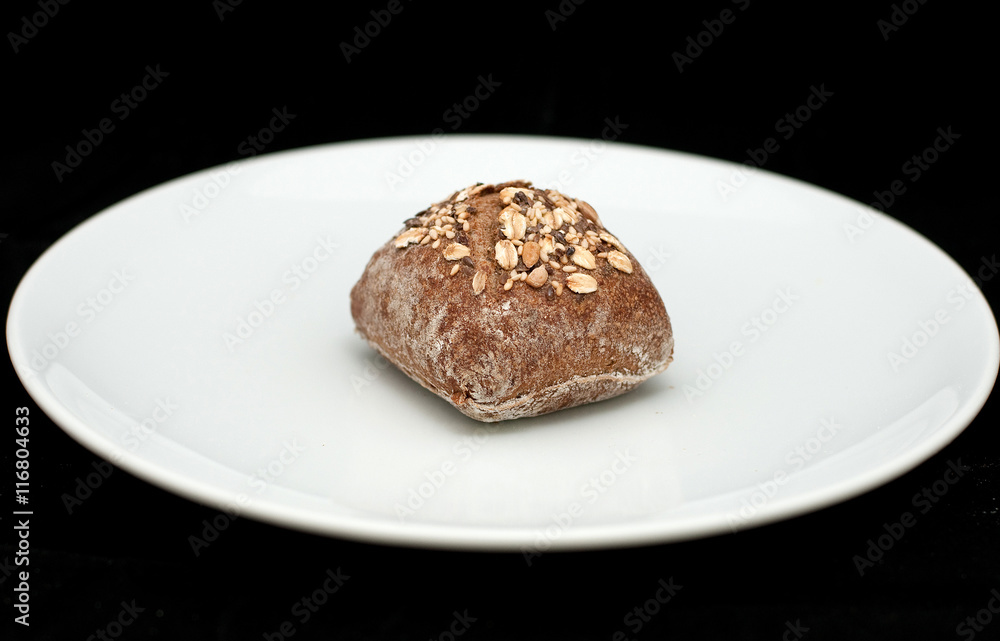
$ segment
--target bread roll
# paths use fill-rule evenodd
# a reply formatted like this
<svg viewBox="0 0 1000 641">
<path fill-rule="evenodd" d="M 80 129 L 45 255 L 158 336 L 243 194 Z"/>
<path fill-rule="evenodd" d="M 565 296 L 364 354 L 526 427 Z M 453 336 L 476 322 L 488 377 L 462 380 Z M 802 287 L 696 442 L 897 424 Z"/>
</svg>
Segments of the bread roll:
<svg viewBox="0 0 1000 641">
<path fill-rule="evenodd" d="M 670 320 L 658 292 L 634 256 L 603 225 L 591 205 L 524 181 L 469 186 L 405 221 L 404 227 L 374 254 L 351 292 L 351 311 L 359 334 L 400 370 L 471 418 L 489 422 L 535 416 L 620 395 L 665 369 L 672 360 L 674 344 Z"/>
</svg>

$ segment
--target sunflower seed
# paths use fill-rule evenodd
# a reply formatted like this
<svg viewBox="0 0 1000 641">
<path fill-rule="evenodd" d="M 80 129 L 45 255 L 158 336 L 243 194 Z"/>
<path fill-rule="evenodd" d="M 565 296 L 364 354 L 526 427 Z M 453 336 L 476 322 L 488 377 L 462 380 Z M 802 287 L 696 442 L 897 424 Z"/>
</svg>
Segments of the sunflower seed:
<svg viewBox="0 0 1000 641">
<path fill-rule="evenodd" d="M 527 284 L 536 289 L 545 284 L 548 278 L 547 270 L 543 266 L 539 266 L 530 272 L 526 279 Z"/>
<path fill-rule="evenodd" d="M 523 246 L 523 250 L 521 255 L 524 263 L 527 268 L 531 268 L 538 262 L 540 255 L 540 247 L 538 243 L 533 241 L 529 241 Z"/>
</svg>

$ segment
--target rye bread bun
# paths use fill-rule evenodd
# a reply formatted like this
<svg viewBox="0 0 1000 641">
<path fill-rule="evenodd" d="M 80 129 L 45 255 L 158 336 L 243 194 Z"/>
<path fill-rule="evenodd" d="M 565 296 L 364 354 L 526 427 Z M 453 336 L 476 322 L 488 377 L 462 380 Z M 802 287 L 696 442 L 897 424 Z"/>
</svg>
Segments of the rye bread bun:
<svg viewBox="0 0 1000 641">
<path fill-rule="evenodd" d="M 477 184 L 457 192 L 413 216 L 371 259 L 351 293 L 351 310 L 358 332 L 382 355 L 409 376 L 471 418 L 491 422 L 534 416 L 618 396 L 665 369 L 672 360 L 674 343 L 670 320 L 658 292 L 636 258 L 604 227 L 591 205 L 522 180 L 498 184 Z"/>
</svg>

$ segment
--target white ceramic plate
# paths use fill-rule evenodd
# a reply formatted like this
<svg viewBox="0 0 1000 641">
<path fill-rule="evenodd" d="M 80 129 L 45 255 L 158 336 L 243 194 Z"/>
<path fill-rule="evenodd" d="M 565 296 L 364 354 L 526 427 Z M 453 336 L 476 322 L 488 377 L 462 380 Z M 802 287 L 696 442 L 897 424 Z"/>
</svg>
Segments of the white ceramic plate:
<svg viewBox="0 0 1000 641">
<path fill-rule="evenodd" d="M 422 546 L 541 552 L 662 542 L 737 530 L 814 510 L 862 493 L 910 470 L 946 445 L 973 419 L 993 387 L 998 367 L 998 331 L 990 309 L 971 279 L 944 253 L 907 227 L 856 202 L 787 178 L 718 161 L 655 149 L 574 139 L 463 136 L 373 140 L 279 153 L 183 177 L 129 198 L 85 222 L 49 249 L 26 274 L 12 302 L 7 329 L 12 362 L 30 394 L 50 417 L 83 445 L 141 478 L 194 500 L 275 524 L 352 539 Z M 650 273 L 674 322 L 677 356 L 668 371 L 618 399 L 531 419 L 490 426 L 469 420 L 383 362 L 353 331 L 347 295 L 373 251 L 397 231 L 404 219 L 466 184 L 524 178 L 587 199 Z"/>
</svg>

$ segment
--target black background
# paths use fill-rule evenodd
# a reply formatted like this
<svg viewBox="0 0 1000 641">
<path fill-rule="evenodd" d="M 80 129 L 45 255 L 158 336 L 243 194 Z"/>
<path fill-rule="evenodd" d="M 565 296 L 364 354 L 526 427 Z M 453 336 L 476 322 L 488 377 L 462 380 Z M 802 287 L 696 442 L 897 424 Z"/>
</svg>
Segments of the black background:
<svg viewBox="0 0 1000 641">
<path fill-rule="evenodd" d="M 268 124 L 272 110 L 285 108 L 297 117 L 267 145 L 266 152 L 336 141 L 398 135 L 427 135 L 445 123 L 444 111 L 471 93 L 483 75 L 503 83 L 456 131 L 596 137 L 615 116 L 628 125 L 620 140 L 740 161 L 775 133 L 775 123 L 821 85 L 833 96 L 766 162 L 766 169 L 805 180 L 867 203 L 901 179 L 907 188 L 886 211 L 933 240 L 972 274 L 997 253 L 993 126 L 986 89 L 995 82 L 992 17 L 964 3 L 866 3 L 866 8 L 721 1 L 651 11 L 618 2 L 561 3 L 566 19 L 551 24 L 558 0 L 522 7 L 407 3 L 348 63 L 341 49 L 387 2 L 351 3 L 321 11 L 309 3 L 247 0 L 224 12 L 209 0 L 169 8 L 135 3 L 90 4 L 76 0 L 43 21 L 38 2 L 7 2 L 1 18 L 4 112 L 0 257 L 6 298 L 37 255 L 73 226 L 126 196 L 180 175 L 240 158 L 239 145 Z M 963 638 L 956 626 L 986 606 L 1000 585 L 997 411 L 993 401 L 955 442 L 916 470 L 859 498 L 786 522 L 703 540 L 631 549 L 544 555 L 529 567 L 520 555 L 413 550 L 322 538 L 239 518 L 196 558 L 186 540 L 217 514 L 116 470 L 70 515 L 59 498 L 94 469 L 95 458 L 42 415 L 8 366 L 3 373 L 10 426 L 17 405 L 32 408 L 31 630 L 12 625 L 14 578 L 6 574 L 15 549 L 10 520 L 14 434 L 0 448 L 2 513 L 0 544 L 0 618 L 14 638 L 86 639 L 117 617 L 124 600 L 144 609 L 120 638 L 260 639 L 289 620 L 297 638 L 438 639 L 459 612 L 476 618 L 462 638 L 610 638 L 618 630 L 633 638 L 794 639 L 793 626 L 808 639 Z M 852 560 L 912 506 L 911 496 L 942 478 L 950 460 L 970 469 L 863 577 Z M 321 585 L 328 568 L 350 576 L 340 591 L 304 624 L 292 614 L 292 605 Z M 107 116 L 116 126 L 73 171 L 58 178 L 52 166 Z M 960 137 L 913 183 L 901 167 L 948 127 Z M 660 578 L 684 586 L 638 633 L 623 617 L 655 595 Z M 149 64 L 169 75 L 122 121 L 111 103 L 141 81 Z M 675 59 L 725 8 L 736 18 L 679 72 Z M 981 289 L 995 307 L 1000 283 L 985 280 Z M 1000 638 L 1000 622 L 992 622 L 974 638 Z M 898 29 L 883 31 L 895 10 Z M 44 25 L 26 29 L 23 17 Z M 31 35 L 13 44 L 10 33 Z"/>
</svg>

